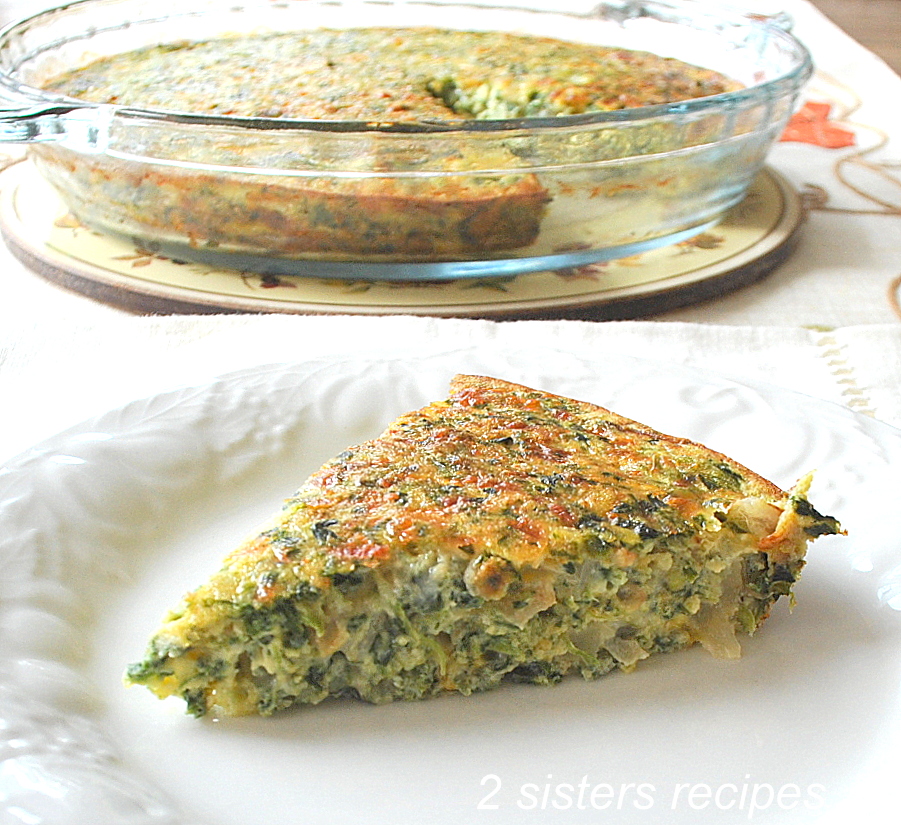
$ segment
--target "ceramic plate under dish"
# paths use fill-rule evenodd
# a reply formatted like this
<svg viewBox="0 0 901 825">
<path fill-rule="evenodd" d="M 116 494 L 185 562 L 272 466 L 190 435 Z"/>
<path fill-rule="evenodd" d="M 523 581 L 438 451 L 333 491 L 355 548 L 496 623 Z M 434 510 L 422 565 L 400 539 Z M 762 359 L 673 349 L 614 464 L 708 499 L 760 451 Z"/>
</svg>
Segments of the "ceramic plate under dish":
<svg viewBox="0 0 901 825">
<path fill-rule="evenodd" d="M 130 403 L 41 443 L 0 470 L 0 781 L 6 822 L 63 825 L 253 825 L 280 821 L 319 824 L 599 823 L 650 824 L 888 822 L 895 812 L 896 759 L 901 742 L 901 541 L 893 520 L 897 506 L 901 432 L 826 402 L 657 362 L 626 359 L 590 362 L 554 351 L 491 352 L 468 348 L 420 360 L 336 360 L 264 366 Z M 217 721 L 188 717 L 180 700 L 159 701 L 143 688 L 124 688 L 120 678 L 168 607 L 216 568 L 223 554 L 268 516 L 313 468 L 346 446 L 376 434 L 398 414 L 445 395 L 448 378 L 457 371 L 486 373 L 596 402 L 669 432 L 703 441 L 786 486 L 808 469 L 818 470 L 811 498 L 820 509 L 840 517 L 850 535 L 820 539 L 812 547 L 793 613 L 782 601 L 736 662 L 717 661 L 698 649 L 653 657 L 631 674 L 616 673 L 590 683 L 573 677 L 552 688 L 513 684 L 492 692 L 375 707 L 344 699 L 271 717 Z"/>
<path fill-rule="evenodd" d="M 716 227 L 685 242 L 602 264 L 502 278 L 463 279 L 437 282 L 379 282 L 365 279 L 365 269 L 357 281 L 293 276 L 267 276 L 178 261 L 86 229 L 69 214 L 53 190 L 28 162 L 10 168 L 0 176 L 0 228 L 12 250 L 39 274 L 69 289 L 132 312 L 277 312 L 282 313 L 401 314 L 502 318 L 584 315 L 594 318 L 623 318 L 661 312 L 717 296 L 764 277 L 789 254 L 804 214 L 797 194 L 782 176 L 770 169 L 757 177 L 748 195 Z"/>
</svg>

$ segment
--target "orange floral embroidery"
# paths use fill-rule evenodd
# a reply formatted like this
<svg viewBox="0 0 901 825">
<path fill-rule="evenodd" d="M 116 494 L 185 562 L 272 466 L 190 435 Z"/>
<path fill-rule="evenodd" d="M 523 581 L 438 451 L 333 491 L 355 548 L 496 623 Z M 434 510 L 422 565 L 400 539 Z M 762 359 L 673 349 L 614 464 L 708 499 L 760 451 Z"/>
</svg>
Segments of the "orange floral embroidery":
<svg viewBox="0 0 901 825">
<path fill-rule="evenodd" d="M 831 105 L 827 103 L 819 103 L 807 101 L 802 107 L 790 120 L 786 129 L 781 137 L 781 141 L 792 141 L 809 143 L 826 148 L 840 148 L 854 145 L 856 141 L 854 133 L 850 130 L 828 119 L 831 109 Z"/>
</svg>

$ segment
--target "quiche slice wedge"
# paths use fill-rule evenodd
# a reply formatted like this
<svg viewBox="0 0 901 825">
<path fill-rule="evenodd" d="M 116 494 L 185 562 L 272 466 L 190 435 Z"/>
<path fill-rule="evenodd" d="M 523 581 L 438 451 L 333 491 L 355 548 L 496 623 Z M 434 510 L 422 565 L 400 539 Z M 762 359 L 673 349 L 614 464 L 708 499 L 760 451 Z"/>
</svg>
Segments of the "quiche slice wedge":
<svg viewBox="0 0 901 825">
<path fill-rule="evenodd" d="M 593 679 L 616 669 L 629 670 L 647 656 L 700 643 L 717 657 L 739 657 L 738 634 L 755 632 L 779 597 L 790 595 L 813 537 L 842 532 L 836 519 L 819 514 L 807 500 L 809 476 L 786 492 L 725 456 L 691 441 L 669 436 L 597 406 L 491 378 L 462 375 L 452 380 L 450 397 L 400 417 L 377 438 L 344 451 L 309 477 L 267 527 L 233 551 L 208 582 L 187 595 L 151 639 L 144 659 L 127 668 L 126 682 L 143 684 L 160 697 L 179 695 L 192 715 L 269 714 L 299 703 L 317 703 L 329 697 L 351 696 L 375 703 L 485 690 L 509 680 L 551 684 L 571 672 Z"/>
</svg>

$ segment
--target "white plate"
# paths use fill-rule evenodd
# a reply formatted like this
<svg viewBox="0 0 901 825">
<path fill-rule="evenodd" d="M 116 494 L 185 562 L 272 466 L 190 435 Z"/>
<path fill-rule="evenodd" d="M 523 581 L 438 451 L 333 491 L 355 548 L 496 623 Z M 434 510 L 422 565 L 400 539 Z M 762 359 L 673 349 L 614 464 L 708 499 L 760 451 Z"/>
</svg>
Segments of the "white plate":
<svg viewBox="0 0 901 825">
<path fill-rule="evenodd" d="M 652 362 L 587 363 L 565 353 L 463 350 L 419 361 L 348 360 L 268 366 L 133 403 L 48 440 L 0 470 L 0 756 L 0 822 L 63 825 L 362 823 L 777 823 L 885 822 L 894 811 L 895 761 L 901 741 L 899 683 L 901 663 L 901 537 L 896 525 L 901 433 L 841 408 L 791 393 Z M 782 602 L 738 662 L 718 662 L 699 650 L 653 657 L 634 673 L 544 687 L 514 685 L 473 697 L 456 696 L 377 707 L 341 700 L 265 719 L 195 720 L 177 700 L 159 702 L 146 690 L 121 686 L 122 668 L 141 655 L 146 640 L 166 609 L 213 570 L 227 550 L 279 506 L 309 471 L 342 448 L 377 433 L 395 416 L 445 394 L 448 377 L 459 371 L 490 374 L 603 404 L 663 430 L 706 442 L 786 486 L 808 469 L 817 469 L 813 503 L 841 519 L 851 535 L 816 541 L 791 614 Z"/>
</svg>

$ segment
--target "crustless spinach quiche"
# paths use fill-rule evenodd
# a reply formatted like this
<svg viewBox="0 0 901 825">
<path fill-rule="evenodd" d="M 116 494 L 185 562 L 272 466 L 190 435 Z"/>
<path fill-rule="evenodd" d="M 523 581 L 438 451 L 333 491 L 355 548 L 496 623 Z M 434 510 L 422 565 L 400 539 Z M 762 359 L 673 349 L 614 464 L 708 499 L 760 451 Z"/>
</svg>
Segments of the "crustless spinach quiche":
<svg viewBox="0 0 901 825">
<path fill-rule="evenodd" d="M 70 158 L 58 147 L 38 147 L 32 152 L 48 178 L 64 191 L 88 193 L 70 204 L 79 217 L 128 235 L 137 227 L 159 240 L 189 239 L 189 247 L 223 252 L 249 250 L 278 256 L 405 261 L 470 259 L 523 249 L 535 243 L 554 195 L 531 169 L 546 147 L 517 137 L 504 142 L 485 134 L 435 140 L 434 158 L 423 156 L 422 142 L 408 141 L 403 135 L 299 134 L 289 150 L 270 147 L 264 130 L 250 144 L 225 136 L 212 145 L 154 132 L 151 125 L 142 152 L 178 163 L 144 163 L 129 157 L 115 162 Z M 224 36 L 209 41 L 169 43 L 113 55 L 47 80 L 45 89 L 86 101 L 178 113 L 384 124 L 546 118 L 651 105 L 719 94 L 739 86 L 717 72 L 649 53 L 505 32 L 376 27 Z M 688 136 L 655 128 L 625 149 L 618 129 L 564 140 L 548 165 L 588 163 L 632 151 L 647 154 L 685 145 Z M 624 180 L 583 184 L 592 198 L 623 192 Z M 663 172 L 649 187 L 671 188 L 674 176 Z M 292 173 L 273 177 L 267 167 L 289 169 Z M 246 168 L 260 172 L 233 174 L 226 170 Z M 703 130 L 688 142 L 705 141 Z"/>
<path fill-rule="evenodd" d="M 703 97 L 738 88 L 738 84 L 717 72 L 648 52 L 500 31 L 465 31 L 424 27 L 398 28 L 369 27 L 225 36 L 211 40 L 169 43 L 102 58 L 51 80 L 46 87 L 83 100 L 173 111 L 273 118 L 306 118 L 332 120 L 396 121 L 545 117 L 637 107 Z"/>
<path fill-rule="evenodd" d="M 191 714 L 269 714 L 292 705 L 351 695 L 375 703 L 427 697 L 450 690 L 466 694 L 495 687 L 505 680 L 550 684 L 573 672 L 593 679 L 616 669 L 629 670 L 651 654 L 701 644 L 717 657 L 739 657 L 737 634 L 754 633 L 779 597 L 789 595 L 802 569 L 807 544 L 816 536 L 841 532 L 835 519 L 819 514 L 806 499 L 809 478 L 787 493 L 730 459 L 696 443 L 663 434 L 597 406 L 490 378 L 457 376 L 448 398 L 401 417 L 376 439 L 346 450 L 309 477 L 268 527 L 232 552 L 209 582 L 190 593 L 151 639 L 144 659 L 128 668 L 126 680 L 145 685 L 160 697 L 181 696 Z"/>
</svg>

